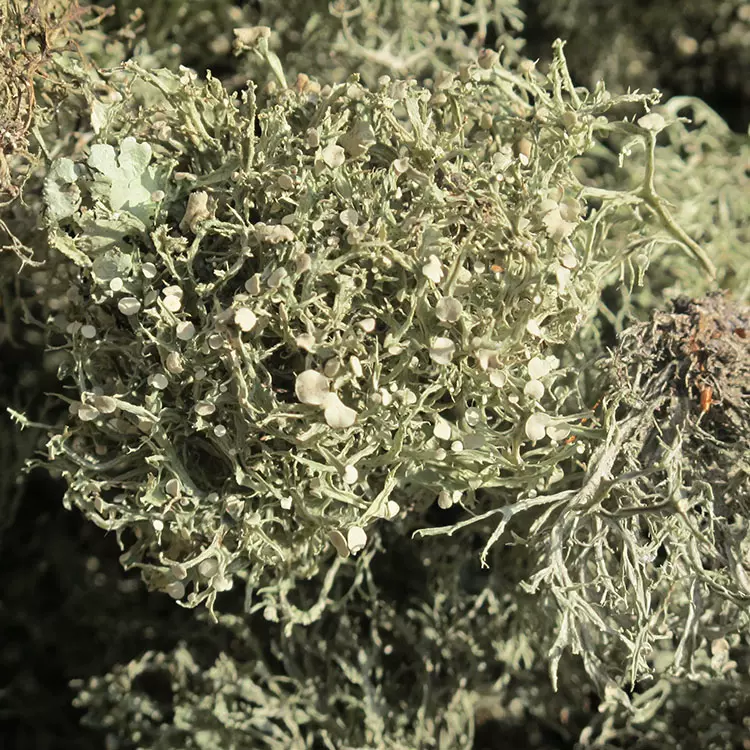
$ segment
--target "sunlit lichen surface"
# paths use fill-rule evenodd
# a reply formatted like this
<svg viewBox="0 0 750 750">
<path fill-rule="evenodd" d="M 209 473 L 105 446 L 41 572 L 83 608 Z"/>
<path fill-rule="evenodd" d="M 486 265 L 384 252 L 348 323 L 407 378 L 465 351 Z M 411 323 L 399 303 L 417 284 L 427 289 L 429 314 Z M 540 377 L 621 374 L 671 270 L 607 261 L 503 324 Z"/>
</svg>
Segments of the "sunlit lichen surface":
<svg viewBox="0 0 750 750">
<path fill-rule="evenodd" d="M 694 2 L 668 35 L 663 2 L 643 13 L 649 29 L 617 22 L 622 8 L 493 0 L 333 3 L 117 2 L 104 3 L 0 1 L 1 58 L 7 72 L 0 88 L 0 353 L 0 457 L 1 616 L 11 625 L 0 663 L 11 679 L 0 697 L 2 747 L 223 748 L 387 748 L 741 748 L 747 690 L 750 328 L 749 148 L 742 75 L 723 75 L 727 55 L 747 67 L 746 3 L 726 2 L 709 24 L 706 3 Z M 601 32 L 591 49 L 593 68 L 581 68 L 581 39 L 595 20 Z"/>
</svg>

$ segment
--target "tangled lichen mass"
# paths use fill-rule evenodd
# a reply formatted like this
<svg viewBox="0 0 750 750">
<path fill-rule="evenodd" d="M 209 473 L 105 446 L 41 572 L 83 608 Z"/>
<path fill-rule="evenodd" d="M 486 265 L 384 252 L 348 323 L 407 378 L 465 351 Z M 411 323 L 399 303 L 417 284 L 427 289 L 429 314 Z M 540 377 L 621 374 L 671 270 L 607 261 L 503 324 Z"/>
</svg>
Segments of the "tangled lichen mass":
<svg viewBox="0 0 750 750">
<path fill-rule="evenodd" d="M 646 34 L 617 37 L 618 4 L 598 12 L 602 38 L 623 57 L 595 57 L 605 81 L 587 79 L 579 36 L 591 21 L 577 3 L 539 4 L 528 21 L 517 0 L 304 3 L 156 2 L 88 7 L 77 2 L 1 1 L 0 170 L 0 346 L 2 350 L 0 448 L 9 470 L 0 482 L 0 542 L 14 564 L 27 565 L 13 530 L 29 522 L 31 482 L 47 476 L 53 518 L 63 507 L 78 531 L 41 519 L 32 538 L 52 551 L 35 573 L 7 566 L 19 580 L 79 555 L 59 586 L 65 630 L 83 618 L 107 646 L 101 659 L 82 658 L 76 635 L 62 651 L 83 747 L 182 748 L 497 748 L 498 736 L 518 732 L 518 747 L 684 747 L 698 737 L 706 748 L 734 748 L 745 726 L 726 706 L 739 706 L 747 689 L 750 341 L 748 211 L 750 139 L 722 119 L 713 89 L 728 49 L 746 52 L 746 2 L 725 2 L 716 24 L 717 46 L 690 52 L 706 20 L 699 0 L 678 26 L 676 59 L 645 71 Z M 32 727 L 30 701 L 16 701 L 9 713 L 20 727 L 7 746 L 29 746 Z M 15 585 L 8 585 L 18 627 L 33 632 L 35 612 Z M 713 107 L 679 84 L 699 62 Z M 35 681 L 3 652 L 19 690 Z M 571 40 L 541 44 L 548 30 L 566 31 Z M 680 717 L 697 700 L 688 736 Z M 95 553 L 77 544 L 103 532 Z M 670 47 L 654 24 L 653 50 Z M 665 2 L 647 17 L 670 18 Z M 52 716 L 62 701 L 45 693 Z M 126 627 L 123 612 L 140 610 Z"/>
</svg>

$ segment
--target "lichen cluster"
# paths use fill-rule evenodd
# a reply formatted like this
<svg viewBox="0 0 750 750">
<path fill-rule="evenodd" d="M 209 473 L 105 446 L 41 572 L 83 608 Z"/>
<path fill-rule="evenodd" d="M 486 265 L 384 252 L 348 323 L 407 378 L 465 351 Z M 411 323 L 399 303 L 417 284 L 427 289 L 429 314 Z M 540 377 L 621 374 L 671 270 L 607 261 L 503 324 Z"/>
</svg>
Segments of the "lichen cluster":
<svg viewBox="0 0 750 750">
<path fill-rule="evenodd" d="M 0 146 L 2 314 L 0 456 L 9 470 L 0 481 L 0 542 L 28 573 L 29 589 L 47 591 L 54 576 L 63 631 L 83 629 L 104 655 L 87 655 L 79 634 L 57 639 L 93 746 L 153 748 L 494 748 L 496 737 L 531 747 L 681 747 L 699 737 L 703 747 L 727 748 L 739 742 L 747 684 L 749 346 L 748 139 L 699 98 L 627 90 L 643 71 L 629 57 L 596 57 L 606 85 L 580 73 L 580 37 L 590 20 L 576 2 L 535 8 L 531 24 L 569 30 L 572 43 L 544 45 L 525 30 L 521 4 L 511 0 L 231 4 L 158 0 L 148 5 L 2 2 L 0 57 L 10 72 L 0 88 Z M 63 506 L 88 525 L 70 530 L 42 513 L 29 546 L 11 532 L 32 518 L 18 466 L 37 450 L 28 467 L 65 484 Z M 678 57 L 650 71 L 674 93 L 693 30 L 706 25 L 705 3 L 694 3 L 685 26 L 673 31 Z M 49 645 L 21 582 L 11 577 L 4 586 L 14 629 Z M 601 45 L 643 51 L 661 33 L 654 23 L 613 40 L 602 24 Z M 0 664 L 15 670 L 10 693 L 41 689 L 12 648 L 0 650 Z M 55 706 L 15 697 L 9 712 L 37 725 Z M 746 20 L 742 3 L 723 3 L 715 26 L 731 30 Z M 714 42 L 742 60 L 748 43 L 721 33 Z M 668 9 L 658 2 L 645 18 L 666 18 Z M 49 559 L 28 563 L 44 547 Z"/>
<path fill-rule="evenodd" d="M 125 561 L 141 565 L 150 584 L 194 605 L 231 585 L 232 573 L 249 569 L 257 582 L 264 565 L 308 577 L 331 542 L 345 555 L 350 534 L 363 541 L 372 522 L 400 514 L 398 490 L 407 484 L 425 505 L 442 490 L 466 499 L 467 508 L 492 507 L 492 495 L 559 480 L 559 465 L 582 450 L 564 442 L 585 408 L 550 347 L 562 344 L 586 320 L 605 274 L 622 260 L 604 240 L 612 216 L 636 229 L 635 207 L 648 200 L 616 190 L 596 192 L 594 210 L 572 169 L 575 158 L 589 149 L 597 132 L 618 130 L 605 113 L 623 101 L 571 88 L 561 52 L 549 78 L 508 72 L 489 56 L 427 87 L 383 78 L 374 92 L 355 80 L 324 89 L 310 81 L 258 103 L 253 89 L 232 97 L 215 81 L 199 82 L 191 74 L 151 73 L 131 64 L 109 81 L 120 87 L 92 104 L 97 132 L 84 161 L 54 160 L 44 186 L 50 245 L 69 262 L 55 271 L 47 297 L 56 303 L 52 334 L 66 336 L 71 420 L 50 443 L 50 458 L 68 480 L 67 502 L 78 505 L 103 528 L 136 532 Z M 630 131 L 650 149 L 651 131 L 636 124 Z M 144 106 L 157 115 L 148 121 L 138 116 Z M 648 96 L 626 98 L 649 105 Z"/>
</svg>

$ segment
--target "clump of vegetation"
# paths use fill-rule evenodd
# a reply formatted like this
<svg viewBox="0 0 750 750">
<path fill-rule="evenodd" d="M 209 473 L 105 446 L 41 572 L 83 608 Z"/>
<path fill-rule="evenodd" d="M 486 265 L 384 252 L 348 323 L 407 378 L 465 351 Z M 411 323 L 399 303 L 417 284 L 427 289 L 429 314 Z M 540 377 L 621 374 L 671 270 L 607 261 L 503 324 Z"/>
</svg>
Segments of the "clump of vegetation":
<svg viewBox="0 0 750 750">
<path fill-rule="evenodd" d="M 549 350 L 574 334 L 595 304 L 602 279 L 628 256 L 606 243 L 608 227 L 629 222 L 637 244 L 642 244 L 637 208 L 655 211 L 665 225 L 650 241 L 680 242 L 710 267 L 710 261 L 671 219 L 646 172 L 646 188 L 633 192 L 587 188 L 574 177 L 573 161 L 593 146 L 598 132 L 627 131 L 654 151 L 653 114 L 633 124 L 610 122 L 604 114 L 623 101 L 649 106 L 651 97 L 611 98 L 602 88 L 592 93 L 572 88 L 560 49 L 549 77 L 502 68 L 491 51 L 459 73 L 441 75 L 430 89 L 408 81 L 382 80 L 374 92 L 353 80 L 325 89 L 307 81 L 258 103 L 253 87 L 234 98 L 216 81 L 129 66 L 109 77 L 110 92 L 93 104 L 95 135 L 86 160 L 56 159 L 44 184 L 50 245 L 65 258 L 45 296 L 60 312 L 49 330 L 65 337 L 72 420 L 50 443 L 50 460 L 68 479 L 67 498 L 127 546 L 125 564 L 141 566 L 150 584 L 194 605 L 231 586 L 234 573 L 247 570 L 256 586 L 266 565 L 289 576 L 311 576 L 330 544 L 344 557 L 364 547 L 371 524 L 400 515 L 398 492 L 408 486 L 421 507 L 441 496 L 445 505 L 460 501 L 472 514 L 505 502 L 503 493 L 548 486 L 580 448 L 563 443 L 586 408 Z M 265 33 L 258 29 L 244 40 L 265 54 Z"/>
<path fill-rule="evenodd" d="M 741 721 L 716 713 L 746 693 L 748 441 L 748 140 L 697 98 L 625 92 L 631 57 L 587 88 L 577 85 L 559 41 L 536 64 L 524 58 L 523 16 L 515 2 L 191 3 L 157 1 L 143 9 L 130 1 L 83 9 L 74 2 L 1 4 L 9 76 L 4 86 L 1 229 L 4 233 L 1 347 L 14 362 L 0 375 L 0 452 L 10 469 L 0 482 L 0 531 L 30 523 L 17 470 L 45 435 L 47 450 L 28 465 L 65 480 L 64 504 L 92 522 L 86 533 L 65 527 L 58 546 L 40 518 L 34 543 L 3 542 L 37 591 L 57 575 L 65 630 L 79 604 L 89 640 L 111 644 L 84 659 L 79 632 L 59 652 L 61 680 L 71 679 L 87 726 L 121 747 L 387 747 L 484 747 L 494 729 L 520 746 L 678 747 L 684 707 L 698 694 L 714 702 L 691 716 L 690 731 L 708 746 L 734 742 Z M 10 649 L 0 650 L 0 663 L 16 670 L 10 714 L 28 723 L 39 676 Z M 75 552 L 97 529 L 114 532 L 121 564 L 185 609 L 119 578 L 115 558 Z M 45 647 L 19 579 L 8 591 L 15 632 Z M 121 626 L 122 611 L 143 595 L 158 606 Z M 59 721 L 59 700 L 39 704 Z M 100 618 L 90 591 L 104 591 Z M 51 561 L 30 562 L 45 547 Z"/>
<path fill-rule="evenodd" d="M 527 587 L 531 592 L 549 592 L 560 611 L 557 641 L 549 653 L 553 662 L 565 647 L 580 652 L 589 673 L 605 679 L 608 665 L 621 664 L 632 685 L 649 672 L 692 673 L 697 650 L 718 633 L 740 635 L 747 627 L 745 608 L 749 590 L 746 570 L 747 500 L 750 480 L 747 433 L 750 350 L 747 334 L 750 310 L 716 295 L 700 301 L 678 299 L 671 313 L 656 312 L 650 321 L 627 328 L 605 366 L 606 381 L 597 418 L 602 430 L 579 489 L 535 498 L 546 510 L 530 527 L 527 539 L 539 556 Z"/>
</svg>

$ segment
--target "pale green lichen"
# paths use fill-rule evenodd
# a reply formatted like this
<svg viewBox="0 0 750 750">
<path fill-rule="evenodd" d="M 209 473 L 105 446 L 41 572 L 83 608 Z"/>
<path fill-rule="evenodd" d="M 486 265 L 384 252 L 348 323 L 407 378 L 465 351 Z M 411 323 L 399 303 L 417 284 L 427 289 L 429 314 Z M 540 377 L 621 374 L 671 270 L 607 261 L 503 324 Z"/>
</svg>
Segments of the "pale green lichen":
<svg viewBox="0 0 750 750">
<path fill-rule="evenodd" d="M 559 44 L 554 67 L 546 79 L 532 70 L 469 65 L 426 88 L 413 81 L 381 81 L 372 92 L 354 80 L 315 92 L 286 89 L 259 104 L 252 86 L 237 98 L 212 79 L 200 83 L 192 73 L 149 72 L 132 63 L 110 74 L 106 122 L 83 165 L 58 162 L 46 184 L 52 207 L 47 216 L 52 244 L 77 266 L 51 329 L 67 337 L 72 421 L 50 444 L 50 459 L 68 478 L 67 502 L 77 505 L 101 527 L 115 530 L 126 549 L 122 562 L 140 567 L 150 584 L 192 605 L 213 599 L 225 582 L 241 571 L 257 587 L 278 573 L 303 578 L 315 573 L 333 532 L 347 533 L 388 517 L 388 500 L 407 489 L 422 508 L 446 488 L 463 495 L 462 506 L 474 515 L 459 527 L 493 516 L 511 495 L 550 487 L 560 466 L 580 459 L 586 444 L 564 442 L 570 431 L 585 436 L 591 428 L 575 425 L 588 412 L 570 369 L 555 369 L 530 383 L 525 374 L 529 361 L 569 339 L 591 314 L 603 281 L 649 233 L 649 244 L 677 244 L 704 259 L 655 192 L 648 164 L 640 188 L 591 188 L 576 177 L 576 160 L 604 137 L 627 136 L 649 154 L 656 148 L 652 131 L 605 116 L 618 104 L 651 105 L 653 96 L 616 97 L 572 87 Z M 327 380 L 330 391 L 318 404 L 295 395 L 295 381 L 308 370 Z M 454 426 L 450 446 L 430 436 L 436 411 Z M 198 574 L 206 554 L 217 554 L 221 567 L 214 578 Z M 354 152 L 337 145 L 365 125 L 368 136 Z M 61 213 L 59 194 L 81 195 L 75 214 Z M 99 395 L 114 399 L 115 413 L 101 413 L 94 403 Z M 446 300 L 460 301 L 461 318 L 441 314 Z M 355 467 L 357 480 L 341 481 L 342 466 Z M 651 210 L 657 220 L 645 231 L 639 216 Z M 253 326 L 239 326 L 237 314 L 251 312 Z M 189 571 L 176 587 L 174 565 Z M 544 416 L 543 429 L 528 426 Z M 610 243 L 615 227 L 623 240 Z"/>
</svg>

